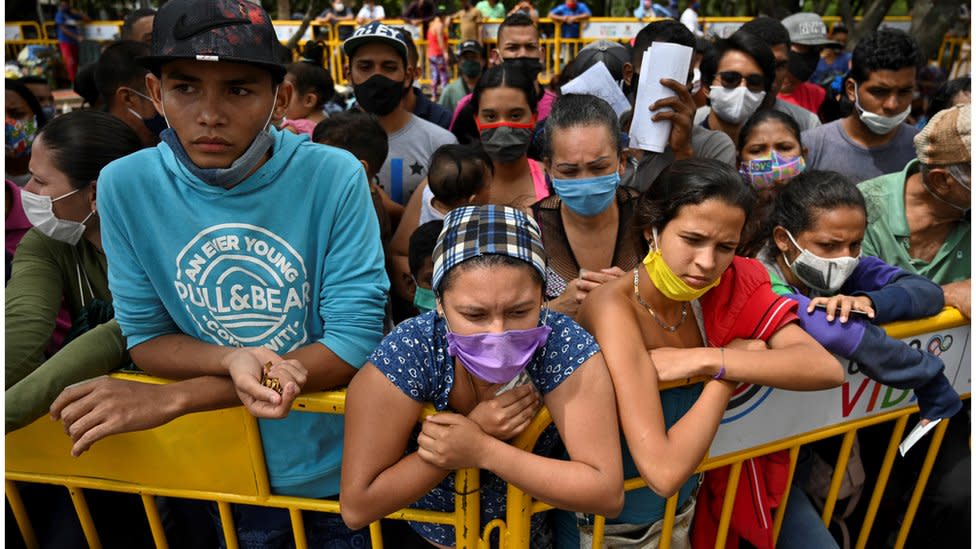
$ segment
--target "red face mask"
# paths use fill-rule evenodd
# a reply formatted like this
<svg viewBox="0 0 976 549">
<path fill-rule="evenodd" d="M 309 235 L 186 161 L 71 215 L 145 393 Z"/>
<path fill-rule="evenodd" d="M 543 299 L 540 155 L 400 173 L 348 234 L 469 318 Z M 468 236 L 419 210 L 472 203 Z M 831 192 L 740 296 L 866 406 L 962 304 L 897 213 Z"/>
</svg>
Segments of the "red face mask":
<svg viewBox="0 0 976 549">
<path fill-rule="evenodd" d="M 567 7 L 572 10 L 575 10 L 577 6 L 577 2 L 573 1 L 567 1 L 566 4 Z"/>
</svg>

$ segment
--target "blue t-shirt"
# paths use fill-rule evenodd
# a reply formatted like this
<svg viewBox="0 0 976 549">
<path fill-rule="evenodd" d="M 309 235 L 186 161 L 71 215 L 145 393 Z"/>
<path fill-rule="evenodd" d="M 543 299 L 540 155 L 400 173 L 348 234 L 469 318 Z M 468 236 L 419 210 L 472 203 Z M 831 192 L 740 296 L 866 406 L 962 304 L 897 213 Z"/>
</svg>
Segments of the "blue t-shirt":
<svg viewBox="0 0 976 549">
<path fill-rule="evenodd" d="M 57 38 L 59 42 L 71 44 L 78 44 L 77 39 L 69 36 L 62 31 L 66 28 L 77 36 L 79 33 L 78 24 L 80 20 L 71 9 L 65 10 L 60 8 L 55 15 Z"/>
<path fill-rule="evenodd" d="M 369 359 L 390 381 L 411 398 L 419 402 L 431 402 L 438 411 L 448 410 L 448 397 L 454 383 L 454 359 L 447 354 L 446 324 L 433 310 L 403 322 L 385 338 Z M 557 387 L 588 359 L 600 351 L 598 345 L 592 336 L 567 316 L 551 311 L 543 315 L 552 332 L 547 342 L 536 354 L 525 371 L 543 396 Z M 505 513 L 506 483 L 489 471 L 481 474 L 481 513 L 482 527 L 491 520 L 502 517 Z M 411 507 L 441 511 L 453 511 L 455 499 L 453 473 Z M 424 523 L 411 523 L 412 527 L 426 538 L 439 544 L 454 545 L 455 539 L 453 526 Z M 551 455 L 558 441 L 558 434 L 552 424 L 540 438 L 532 452 L 541 455 Z M 411 442 L 410 452 L 416 449 L 415 442 Z M 543 515 L 535 515 L 540 522 Z"/>
<path fill-rule="evenodd" d="M 837 57 L 833 63 L 827 63 L 825 59 L 821 58 L 815 71 L 807 81 L 820 85 L 826 85 L 838 76 L 847 74 L 852 54 L 849 52 L 842 52 Z"/>
<path fill-rule="evenodd" d="M 183 153 L 164 142 L 112 162 L 101 171 L 98 181 L 99 217 L 116 317 L 130 348 L 161 335 L 180 333 L 211 344 L 238 347 L 267 347 L 280 355 L 317 341 L 353 367 L 360 367 L 382 337 L 386 294 L 389 288 L 379 230 L 362 164 L 347 151 L 310 142 L 307 136 L 271 129 L 274 140 L 270 158 L 250 176 L 230 189 L 208 185 L 190 172 L 177 156 Z M 283 420 L 258 420 L 271 487 L 276 494 L 327 498 L 338 493 L 343 433 L 342 415 L 292 412 Z"/>
<path fill-rule="evenodd" d="M 557 6 L 550 11 L 551 15 L 565 16 L 584 15 L 591 15 L 590 9 L 582 2 L 577 2 L 576 9 L 571 9 L 564 3 Z M 564 38 L 580 38 L 580 23 L 561 24 L 561 36 Z"/>
</svg>

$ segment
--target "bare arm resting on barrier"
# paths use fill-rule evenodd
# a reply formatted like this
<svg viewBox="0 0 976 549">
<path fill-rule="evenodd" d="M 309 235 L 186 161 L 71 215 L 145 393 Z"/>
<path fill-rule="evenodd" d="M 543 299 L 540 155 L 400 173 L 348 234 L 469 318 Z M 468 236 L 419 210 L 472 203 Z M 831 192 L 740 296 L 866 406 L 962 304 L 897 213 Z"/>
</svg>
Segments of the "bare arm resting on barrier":
<svg viewBox="0 0 976 549">
<path fill-rule="evenodd" d="M 239 349 L 208 344 L 183 334 L 167 334 L 147 341 L 132 348 L 130 353 L 136 365 L 151 374 L 172 379 L 184 379 L 203 375 L 230 376 L 235 382 L 240 400 L 256 417 L 277 418 L 286 416 L 295 397 L 306 387 L 310 390 L 324 390 L 346 385 L 356 371 L 322 344 L 312 343 L 280 356 L 266 348 L 254 347 Z M 274 363 L 269 375 L 279 379 L 284 390 L 282 394 L 260 384 L 264 365 L 268 362 Z"/>
<path fill-rule="evenodd" d="M 599 343 L 613 382 L 621 426 L 637 468 L 652 490 L 663 497 L 670 497 L 689 478 L 708 451 L 735 385 L 724 381 L 711 381 L 707 383 L 695 404 L 670 430 L 666 429 L 662 404 L 658 395 L 659 379 L 651 355 L 645 350 L 636 310 L 619 291 L 614 291 L 615 284 L 601 287 L 594 291 L 594 298 L 586 301 L 580 311 L 580 324 L 593 334 Z M 699 349 L 675 349 L 675 353 L 692 353 Z M 717 353 L 718 349 L 703 349 Z"/>
<path fill-rule="evenodd" d="M 340 491 L 340 506 L 343 520 L 351 529 L 363 528 L 371 522 L 418 500 L 446 477 L 449 471 L 427 463 L 416 452 L 404 456 L 413 429 L 420 415 L 422 404 L 406 395 L 389 381 L 373 364 L 367 363 L 353 379 L 347 391 L 343 458 Z"/>
<path fill-rule="evenodd" d="M 559 508 L 614 517 L 623 507 L 623 475 L 612 383 L 601 354 L 595 354 L 561 384 L 545 396 L 545 400 L 570 457 L 570 461 L 539 456 L 517 448 L 475 429 L 459 428 L 467 419 L 456 414 L 437 414 L 426 419 L 419 441 L 421 458 L 454 469 L 472 466 L 490 470 L 506 481 L 517 486 L 533 497 Z"/>
<path fill-rule="evenodd" d="M 615 516 L 623 504 L 621 461 L 616 423 L 610 379 L 599 355 L 595 355 L 545 397 L 572 461 L 547 458 L 518 449 L 486 433 L 471 418 L 455 413 L 439 413 L 424 420 L 418 451 L 403 456 L 422 406 L 395 386 L 372 364 L 365 366 L 350 385 L 347 396 L 345 442 L 340 500 L 344 522 L 352 528 L 357 528 L 418 500 L 433 489 L 451 470 L 472 467 L 488 469 L 537 498 L 560 507 Z M 472 398 L 462 409 L 476 407 Z"/>
<path fill-rule="evenodd" d="M 113 434 L 155 428 L 185 414 L 231 406 L 239 404 L 232 381 L 225 377 L 204 376 L 173 383 L 160 385 L 102 377 L 65 389 L 52 405 L 50 412 L 52 420 L 61 420 L 67 435 L 73 440 L 72 455 L 77 457 L 89 449 L 96 441 Z"/>
<path fill-rule="evenodd" d="M 788 324 L 779 330 L 767 341 L 768 349 L 758 350 L 728 349 L 724 351 L 724 378 L 735 381 L 800 391 L 820 390 L 835 387 L 843 382 L 843 371 L 836 359 L 796 324 Z M 716 348 L 685 349 L 659 348 L 650 352 L 661 381 L 674 381 L 700 376 L 715 376 L 723 366 L 723 358 Z"/>
</svg>

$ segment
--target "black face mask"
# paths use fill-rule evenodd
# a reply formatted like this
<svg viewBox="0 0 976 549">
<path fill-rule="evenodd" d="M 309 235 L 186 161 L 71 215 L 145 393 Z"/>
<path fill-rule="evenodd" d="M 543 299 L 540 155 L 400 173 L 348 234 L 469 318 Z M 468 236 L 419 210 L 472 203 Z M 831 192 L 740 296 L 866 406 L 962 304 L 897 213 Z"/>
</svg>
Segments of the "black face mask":
<svg viewBox="0 0 976 549">
<path fill-rule="evenodd" d="M 788 70 L 793 77 L 800 81 L 804 82 L 808 81 L 815 71 L 819 63 L 820 59 L 819 51 L 815 49 L 805 54 L 790 51 L 789 55 Z"/>
<path fill-rule="evenodd" d="M 163 116 L 157 113 L 155 116 L 147 119 L 143 119 L 143 122 L 148 131 L 158 140 L 162 131 L 168 128 L 168 124 Z"/>
<path fill-rule="evenodd" d="M 400 103 L 405 93 L 404 81 L 396 81 L 381 75 L 375 74 L 364 82 L 353 86 L 356 99 L 361 108 L 367 112 L 380 116 L 385 116 L 393 112 Z"/>
<path fill-rule="evenodd" d="M 503 60 L 504 63 L 511 66 L 522 67 L 526 72 L 531 80 L 535 81 L 543 68 L 541 61 L 537 58 L 533 57 L 519 57 L 517 58 L 508 58 Z"/>
<path fill-rule="evenodd" d="M 632 107 L 636 100 L 636 95 L 638 87 L 639 81 L 639 73 L 633 72 L 631 79 L 630 84 L 624 84 L 624 92 L 630 102 Z"/>
</svg>

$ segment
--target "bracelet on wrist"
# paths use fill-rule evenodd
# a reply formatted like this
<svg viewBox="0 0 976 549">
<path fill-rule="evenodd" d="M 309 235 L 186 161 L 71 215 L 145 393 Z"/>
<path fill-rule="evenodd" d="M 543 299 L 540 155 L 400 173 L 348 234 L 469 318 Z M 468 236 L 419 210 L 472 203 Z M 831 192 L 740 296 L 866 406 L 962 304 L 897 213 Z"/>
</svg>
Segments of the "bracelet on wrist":
<svg viewBox="0 0 976 549">
<path fill-rule="evenodd" d="M 724 360 L 724 348 L 719 347 L 721 358 L 721 364 L 720 369 L 713 377 L 714 380 L 720 380 L 724 378 L 726 372 Z"/>
</svg>

